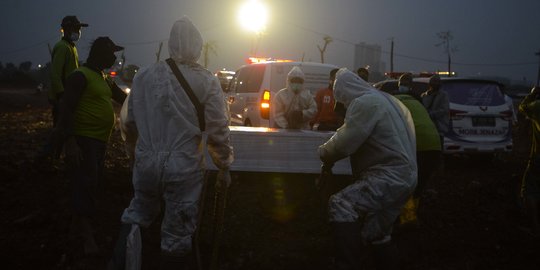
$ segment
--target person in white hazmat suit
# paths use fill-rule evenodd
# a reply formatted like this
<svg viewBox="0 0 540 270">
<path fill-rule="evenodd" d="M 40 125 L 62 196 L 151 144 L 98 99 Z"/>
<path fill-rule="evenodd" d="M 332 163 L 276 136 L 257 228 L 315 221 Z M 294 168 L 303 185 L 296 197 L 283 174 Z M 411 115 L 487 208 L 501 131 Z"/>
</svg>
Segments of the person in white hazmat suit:
<svg viewBox="0 0 540 270">
<path fill-rule="evenodd" d="M 304 74 L 299 66 L 294 66 L 287 75 L 286 88 L 280 90 L 275 96 L 272 101 L 273 118 L 274 122 L 274 127 L 288 129 L 310 129 L 309 122 L 317 112 L 317 106 L 312 94 L 304 89 Z"/>
<path fill-rule="evenodd" d="M 160 201 L 164 201 L 164 215 L 161 227 L 161 269 L 183 269 L 188 263 L 192 247 L 192 237 L 196 229 L 199 209 L 199 201 L 203 186 L 204 167 L 203 138 L 195 107 L 167 63 L 161 61 L 138 72 L 134 79 L 128 105 L 128 115 L 123 124 L 127 131 L 127 135 L 134 134 L 139 135 L 136 144 L 133 171 L 134 198 L 121 216 L 122 228 L 113 256 L 109 264 L 109 269 L 124 269 L 126 262 L 126 238 L 137 226 L 148 227 L 160 213 Z M 216 181 L 217 185 L 230 185 L 229 167 L 233 160 L 233 150 L 231 146 L 225 100 L 218 79 L 209 71 L 197 63 L 201 53 L 203 41 L 199 31 L 186 15 L 174 23 L 170 32 L 169 53 L 204 108 L 208 151 L 214 163 L 219 170 Z"/>
<path fill-rule="evenodd" d="M 360 269 L 363 242 L 371 245 L 377 269 L 396 269 L 398 265 L 397 249 L 391 242 L 392 225 L 400 213 L 401 209 L 415 189 L 417 178 L 416 152 L 414 126 L 410 113 L 397 99 L 372 87 L 354 73 L 342 68 L 337 72 L 334 93 L 336 101 L 344 104 L 346 108 L 345 122 L 328 141 L 319 147 L 318 151 L 324 167 L 331 168 L 334 162 L 349 156 L 355 182 L 330 197 L 329 202 L 329 219 L 333 227 L 336 247 L 336 269 Z"/>
</svg>

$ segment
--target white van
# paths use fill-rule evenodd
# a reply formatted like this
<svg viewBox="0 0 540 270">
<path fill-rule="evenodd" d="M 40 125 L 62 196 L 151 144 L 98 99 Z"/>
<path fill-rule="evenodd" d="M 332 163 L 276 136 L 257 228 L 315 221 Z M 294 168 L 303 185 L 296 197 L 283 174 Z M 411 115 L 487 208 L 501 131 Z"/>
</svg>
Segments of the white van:
<svg viewBox="0 0 540 270">
<path fill-rule="evenodd" d="M 275 94 L 286 86 L 287 73 L 295 66 L 300 67 L 305 76 L 304 86 L 314 97 L 317 90 L 327 87 L 329 83 L 330 71 L 338 67 L 334 65 L 308 62 L 287 62 L 272 61 L 245 65 L 239 68 L 236 72 L 228 87 L 226 95 L 229 101 L 231 120 L 231 125 L 236 125 L 260 127 L 271 127 L 272 121 L 270 113 L 271 100 Z"/>
</svg>

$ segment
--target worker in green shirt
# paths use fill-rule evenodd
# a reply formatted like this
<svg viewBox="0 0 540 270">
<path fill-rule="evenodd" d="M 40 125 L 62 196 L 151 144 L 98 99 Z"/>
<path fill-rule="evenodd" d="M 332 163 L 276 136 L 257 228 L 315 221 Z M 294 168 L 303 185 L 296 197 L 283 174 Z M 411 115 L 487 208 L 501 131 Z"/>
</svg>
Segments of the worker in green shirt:
<svg viewBox="0 0 540 270">
<path fill-rule="evenodd" d="M 535 86 L 531 91 L 531 93 L 525 97 L 519 106 L 519 111 L 525 115 L 531 121 L 532 131 L 531 147 L 528 164 L 525 172 L 523 178 L 521 193 L 525 206 L 531 222 L 532 232 L 535 237 L 540 237 L 539 206 L 540 208 L 540 99 L 540 86 Z"/>
<path fill-rule="evenodd" d="M 62 39 L 55 44 L 52 52 L 51 69 L 51 88 L 48 93 L 48 99 L 52 106 L 53 127 L 56 125 L 58 118 L 58 103 L 64 92 L 65 81 L 69 74 L 79 67 L 77 50 L 75 44 L 80 39 L 81 33 L 81 28 L 89 25 L 79 21 L 76 16 L 67 16 L 63 18 L 61 25 Z"/>
<path fill-rule="evenodd" d="M 438 167 L 441 159 L 441 145 L 438 131 L 428 112 L 418 98 L 413 95 L 413 78 L 411 73 L 405 73 L 399 78 L 398 87 L 398 92 L 393 95 L 404 104 L 410 112 L 414 123 L 416 138 L 416 148 L 418 172 L 418 181 L 413 195 L 404 206 L 400 219 L 402 224 L 410 222 L 417 223 L 417 211 L 421 201 L 422 196 L 426 188 L 426 184 L 430 181 L 435 171 Z"/>
<path fill-rule="evenodd" d="M 96 197 L 97 189 L 103 170 L 106 147 L 115 123 L 115 114 L 113 108 L 112 100 L 120 104 L 124 102 L 126 94 L 102 71 L 111 67 L 116 61 L 115 52 L 122 50 L 123 48 L 114 44 L 108 37 L 99 37 L 92 44 L 87 61 L 83 66 L 74 70 L 66 79 L 64 94 L 59 105 L 59 120 L 51 136 L 54 149 L 59 149 L 62 144 L 64 149 L 67 176 L 71 182 L 72 190 L 73 215 L 71 235 L 80 236 L 83 241 L 74 241 L 83 243 L 84 252 L 88 254 L 97 252 L 97 246 L 93 237 L 91 224 L 96 211 Z"/>
</svg>

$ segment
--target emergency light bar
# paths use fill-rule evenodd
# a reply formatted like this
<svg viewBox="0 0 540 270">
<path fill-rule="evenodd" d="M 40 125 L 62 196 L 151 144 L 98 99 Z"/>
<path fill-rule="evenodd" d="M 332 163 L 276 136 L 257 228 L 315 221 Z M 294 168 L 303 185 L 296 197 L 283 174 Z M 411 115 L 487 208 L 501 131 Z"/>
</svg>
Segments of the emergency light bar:
<svg viewBox="0 0 540 270">
<path fill-rule="evenodd" d="M 270 62 L 293 62 L 293 60 L 283 59 L 266 58 L 250 57 L 245 61 L 249 64 L 263 63 Z"/>
</svg>

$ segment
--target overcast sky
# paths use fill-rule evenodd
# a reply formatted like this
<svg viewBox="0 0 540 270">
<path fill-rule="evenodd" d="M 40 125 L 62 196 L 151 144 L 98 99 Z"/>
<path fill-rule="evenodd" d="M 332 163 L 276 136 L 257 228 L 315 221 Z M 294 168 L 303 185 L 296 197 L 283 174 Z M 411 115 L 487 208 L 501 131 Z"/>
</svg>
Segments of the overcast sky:
<svg viewBox="0 0 540 270">
<path fill-rule="evenodd" d="M 518 80 L 536 81 L 539 57 L 534 54 L 540 50 L 540 0 L 263 0 L 259 0 L 268 6 L 270 14 L 266 32 L 262 36 L 257 47 L 257 55 L 262 56 L 300 60 L 303 56 L 305 61 L 320 61 L 317 45 L 323 45 L 323 36 L 328 35 L 335 40 L 328 45 L 325 61 L 354 70 L 354 43 L 379 44 L 382 48 L 382 59 L 389 69 L 390 38 L 395 40 L 394 71 L 423 71 L 446 70 L 446 55 L 441 48 L 434 45 L 440 42 L 436 33 L 450 30 L 454 37 L 450 44 L 457 49 L 452 57 L 454 63 L 452 69 L 460 75 L 486 75 L 503 76 Z M 0 0 L 0 32 L 2 39 L 0 43 L 0 60 L 4 65 L 9 62 L 18 63 L 28 60 L 35 64 L 49 62 L 47 44 L 53 46 L 60 37 L 60 21 L 66 15 L 75 15 L 83 22 L 91 25 L 83 30 L 82 38 L 77 44 L 81 61 L 86 61 L 90 42 L 98 36 L 110 36 L 113 41 L 126 47 L 125 54 L 127 63 L 145 66 L 155 62 L 160 41 L 165 41 L 160 59 L 168 57 L 167 41 L 172 23 L 182 15 L 188 15 L 200 30 L 205 41 L 213 41 L 216 45 L 216 55 L 210 55 L 209 69 L 213 71 L 223 68 L 234 70 L 244 63 L 253 48 L 254 35 L 243 30 L 237 23 L 237 11 L 244 0 L 94 0 L 90 1 L 68 0 Z"/>
</svg>

